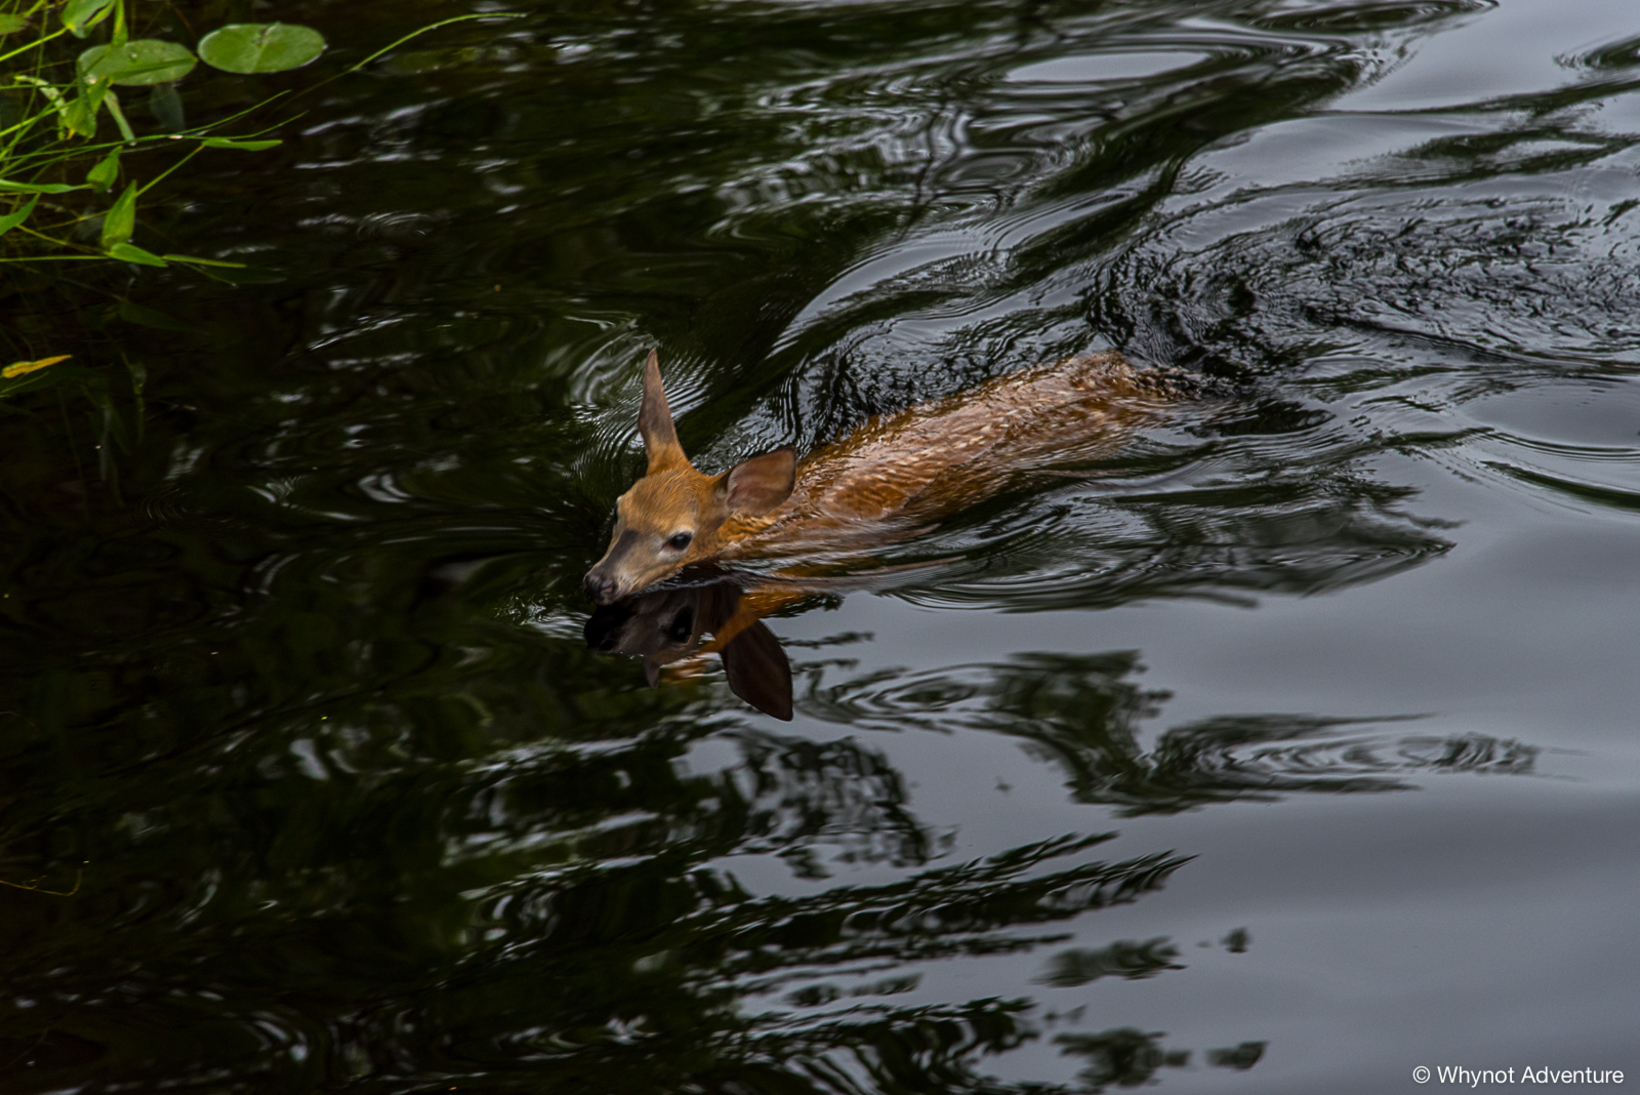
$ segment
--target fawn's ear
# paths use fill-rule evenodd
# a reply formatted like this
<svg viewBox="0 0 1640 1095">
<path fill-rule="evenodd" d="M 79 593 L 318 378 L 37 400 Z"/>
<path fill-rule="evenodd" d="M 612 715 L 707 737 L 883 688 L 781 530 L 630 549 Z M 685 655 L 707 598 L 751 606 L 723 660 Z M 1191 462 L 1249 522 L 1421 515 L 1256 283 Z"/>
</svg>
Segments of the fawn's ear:
<svg viewBox="0 0 1640 1095">
<path fill-rule="evenodd" d="M 791 449 L 783 448 L 740 463 L 722 476 L 718 488 L 728 510 L 733 513 L 757 516 L 773 510 L 789 497 L 795 485 L 795 455 Z"/>
<path fill-rule="evenodd" d="M 764 713 L 783 721 L 791 721 L 793 713 L 793 686 L 790 662 L 777 638 L 760 619 L 735 636 L 720 652 L 728 682 L 733 692 Z"/>
<path fill-rule="evenodd" d="M 648 457 L 647 475 L 688 465 L 688 460 L 680 446 L 667 402 L 659 370 L 657 351 L 651 350 L 645 365 L 642 398 L 638 419 L 639 428 Z"/>
</svg>

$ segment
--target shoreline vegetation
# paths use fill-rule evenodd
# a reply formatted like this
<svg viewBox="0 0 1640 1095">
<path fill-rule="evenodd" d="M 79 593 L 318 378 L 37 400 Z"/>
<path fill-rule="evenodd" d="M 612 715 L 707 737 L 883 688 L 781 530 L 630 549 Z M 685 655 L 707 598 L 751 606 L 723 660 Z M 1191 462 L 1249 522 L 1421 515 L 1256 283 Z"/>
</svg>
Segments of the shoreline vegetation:
<svg viewBox="0 0 1640 1095">
<path fill-rule="evenodd" d="M 360 69 L 413 38 L 448 24 L 476 19 L 517 18 L 519 13 L 477 13 L 426 24 L 349 66 L 298 91 L 279 90 L 238 111 L 190 126 L 177 85 L 198 67 L 244 76 L 286 72 L 312 63 L 328 49 L 327 39 L 315 28 L 287 23 L 231 23 L 205 28 L 190 25 L 170 5 L 134 23 L 131 0 L 0 0 L 0 268 L 67 262 L 120 263 L 130 269 L 179 265 L 224 281 L 245 264 L 212 257 L 174 253 L 138 244 L 142 208 L 151 191 L 207 149 L 257 153 L 282 143 L 273 133 L 289 118 L 267 119 L 267 110 Z M 50 368 L 74 355 L 9 346 L 0 360 L 0 400 L 55 383 L 73 369 Z"/>
<path fill-rule="evenodd" d="M 159 268 L 175 262 L 199 268 L 241 266 L 209 257 L 157 253 L 134 242 L 141 198 L 206 148 L 257 151 L 277 146 L 279 139 L 265 137 L 278 123 L 244 135 L 228 136 L 221 132 L 285 96 L 278 92 L 239 112 L 200 126 L 188 126 L 177 84 L 202 63 L 219 71 L 244 75 L 289 71 L 315 61 L 329 45 L 318 30 L 290 23 L 226 24 L 198 36 L 196 51 L 176 40 L 192 29 L 167 7 L 147 25 L 132 27 L 125 0 L 70 0 L 59 6 L 47 0 L 12 0 L 11 10 L 0 10 L 0 64 L 5 93 L 0 123 L 0 201 L 10 205 L 0 217 L 0 263 L 113 260 Z M 121 158 L 179 144 L 190 147 L 164 167 L 143 162 L 147 171 L 135 170 Z M 140 92 L 146 92 L 145 111 L 131 110 Z M 140 135 L 127 112 L 137 115 L 143 131 Z"/>
</svg>

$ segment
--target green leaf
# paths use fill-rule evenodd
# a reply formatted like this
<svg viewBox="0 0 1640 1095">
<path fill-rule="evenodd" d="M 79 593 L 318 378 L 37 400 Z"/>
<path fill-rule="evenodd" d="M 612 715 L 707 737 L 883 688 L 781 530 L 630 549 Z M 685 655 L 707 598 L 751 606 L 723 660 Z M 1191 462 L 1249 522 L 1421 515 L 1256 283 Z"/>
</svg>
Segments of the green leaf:
<svg viewBox="0 0 1640 1095">
<path fill-rule="evenodd" d="M 0 179 L 0 192 L 41 193 L 55 194 L 68 192 L 88 188 L 85 184 L 74 185 L 60 184 L 41 184 L 17 182 L 12 180 Z"/>
<path fill-rule="evenodd" d="M 130 243 L 117 243 L 107 249 L 110 257 L 120 260 L 138 264 L 160 267 L 165 267 L 169 264 L 164 259 Z"/>
<path fill-rule="evenodd" d="M 87 36 L 90 28 L 103 20 L 110 14 L 115 0 L 70 0 L 61 13 L 62 22 L 76 37 L 83 38 Z"/>
<path fill-rule="evenodd" d="M 214 267 L 243 270 L 248 269 L 247 265 L 243 263 L 221 260 L 209 259 L 178 254 L 168 253 L 162 257 L 171 261 Z"/>
<path fill-rule="evenodd" d="M 58 113 L 60 118 L 60 124 L 66 125 L 66 121 L 62 121 L 68 112 L 68 104 L 60 90 L 55 86 L 44 80 L 25 74 L 18 74 L 14 77 L 17 82 L 30 85 L 44 95 Z"/>
<path fill-rule="evenodd" d="M 81 95 L 67 102 L 60 110 L 60 123 L 69 133 L 89 138 L 95 136 L 97 127 L 96 112 L 102 96 L 98 95 L 95 100 L 89 100 L 87 96 Z"/>
<path fill-rule="evenodd" d="M 214 281 L 229 285 L 262 285 L 281 284 L 288 279 L 280 272 L 269 268 L 216 262 L 207 263 L 200 259 L 177 255 L 167 255 L 168 260 L 195 265 L 196 272 Z"/>
<path fill-rule="evenodd" d="M 199 55 L 208 65 L 230 72 L 244 74 L 284 71 L 305 65 L 320 56 L 328 44 L 319 32 L 308 27 L 290 24 L 269 23 L 265 24 L 228 24 L 206 35 L 199 43 Z"/>
<path fill-rule="evenodd" d="M 157 39 L 136 39 L 119 46 L 103 45 L 90 47 L 80 54 L 77 65 L 80 76 L 89 83 L 110 83 L 126 86 L 141 86 L 170 82 L 180 79 L 193 69 L 197 62 L 194 54 L 181 44 Z"/>
<path fill-rule="evenodd" d="M 283 142 L 278 139 L 256 140 L 226 138 L 221 137 L 207 137 L 201 142 L 205 147 L 216 148 L 225 148 L 255 151 L 264 150 L 278 145 Z"/>
<path fill-rule="evenodd" d="M 136 198 L 138 194 L 138 184 L 132 181 L 114 203 L 104 218 L 101 234 L 101 245 L 104 251 L 111 251 L 116 245 L 127 244 L 134 230 Z"/>
<path fill-rule="evenodd" d="M 26 29 L 30 25 L 27 16 L 13 13 L 0 14 L 0 35 L 11 34 Z"/>
<path fill-rule="evenodd" d="M 39 199 L 39 195 L 35 194 L 25 205 L 5 216 L 0 218 L 0 234 L 4 234 L 24 222 L 31 213 Z"/>
<path fill-rule="evenodd" d="M 96 126 L 95 117 L 96 102 L 87 107 L 86 96 L 89 90 L 81 80 L 75 82 L 81 94 L 71 101 L 66 99 L 58 87 L 44 80 L 20 72 L 14 76 L 15 81 L 30 85 L 44 95 L 58 113 L 60 127 L 70 133 L 88 136 L 94 135 Z M 99 101 L 102 93 L 99 89 L 97 96 Z"/>
<path fill-rule="evenodd" d="M 106 193 L 118 177 L 120 148 L 117 144 L 107 155 L 88 171 L 85 181 L 98 193 Z"/>
<path fill-rule="evenodd" d="M 94 77 L 87 79 L 83 73 L 78 73 L 73 86 L 79 91 L 78 101 L 83 101 L 83 106 L 93 118 L 106 97 L 112 93 L 113 84 L 108 80 Z"/>
<path fill-rule="evenodd" d="M 122 111 L 117 95 L 110 90 L 106 96 L 105 103 L 110 114 L 114 119 L 121 133 L 124 140 L 128 143 L 134 144 L 137 139 Z"/>
</svg>

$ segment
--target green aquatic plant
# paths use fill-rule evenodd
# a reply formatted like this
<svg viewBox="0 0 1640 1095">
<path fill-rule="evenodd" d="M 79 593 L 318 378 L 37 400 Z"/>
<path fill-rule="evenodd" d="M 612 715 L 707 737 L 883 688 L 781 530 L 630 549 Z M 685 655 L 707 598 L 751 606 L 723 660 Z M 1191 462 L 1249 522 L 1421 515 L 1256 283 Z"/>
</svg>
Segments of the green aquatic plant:
<svg viewBox="0 0 1640 1095">
<path fill-rule="evenodd" d="M 310 27 L 275 22 L 224 25 L 201 36 L 196 51 L 165 37 L 132 37 L 125 0 L 0 0 L 0 42 L 20 36 L 22 43 L 0 53 L 0 197 L 0 236 L 6 239 L 0 262 L 110 259 L 146 266 L 236 267 L 242 264 L 178 254 L 157 254 L 133 242 L 142 197 L 204 149 L 260 151 L 281 143 L 265 136 L 272 126 L 248 135 L 224 136 L 219 131 L 282 98 L 286 92 L 272 94 L 248 109 L 204 125 L 188 128 L 176 84 L 200 64 L 242 76 L 289 71 L 314 62 L 328 47 L 322 33 Z M 163 145 L 174 152 L 178 141 L 192 147 L 147 179 L 131 178 L 120 157 Z M 148 88 L 147 105 L 156 122 L 154 132 L 139 134 L 127 117 L 120 90 Z M 515 13 L 484 13 L 439 21 L 415 30 L 343 71 L 350 74 L 411 38 L 445 25 L 476 18 L 517 17 Z M 86 47 L 71 58 L 63 52 L 64 35 L 83 40 L 106 29 L 107 40 Z M 95 244 L 71 237 L 83 223 L 101 218 Z M 104 114 L 119 132 L 117 141 L 98 140 Z M 122 174 L 128 183 L 105 208 L 97 197 L 112 192 Z M 85 191 L 93 200 L 76 205 L 67 195 Z"/>
<path fill-rule="evenodd" d="M 0 130 L 0 202 L 9 200 L 10 208 L 0 215 L 0 235 L 8 238 L 0 262 L 111 259 L 146 266 L 165 266 L 175 262 L 204 267 L 237 265 L 203 257 L 154 253 L 133 242 L 140 200 L 147 191 L 206 148 L 252 151 L 274 147 L 278 140 L 222 136 L 214 131 L 249 113 L 187 129 L 175 85 L 203 61 L 210 67 L 241 74 L 286 71 L 312 62 L 327 48 L 323 36 L 312 28 L 278 23 L 229 25 L 213 30 L 199 41 L 199 55 L 180 42 L 158 37 L 132 37 L 126 0 L 70 0 L 59 7 L 48 0 L 12 0 L 9 10 L 0 10 L 0 34 L 22 43 L 0 53 L 0 79 L 6 94 L 4 125 Z M 147 180 L 132 178 L 121 162 L 122 153 L 144 151 L 163 141 L 174 148 L 178 140 L 193 146 Z M 134 88 L 147 88 L 156 131 L 138 135 L 127 116 L 120 92 Z M 63 46 L 105 31 L 108 40 L 85 47 L 70 59 Z M 104 115 L 115 125 L 118 140 L 98 140 Z M 128 183 L 105 208 L 98 197 L 113 191 L 123 173 Z M 77 228 L 100 217 L 94 244 Z M 84 191 L 92 200 L 78 202 L 66 196 Z"/>
<path fill-rule="evenodd" d="M 246 109 L 189 126 L 176 85 L 200 66 L 241 76 L 283 72 L 307 66 L 327 50 L 326 38 L 314 28 L 278 22 L 226 24 L 201 35 L 193 48 L 173 39 L 194 33 L 181 19 L 161 14 L 142 27 L 133 27 L 131 0 L 0 0 L 0 265 L 72 261 L 125 263 L 137 268 L 182 265 L 216 277 L 245 264 L 145 247 L 135 241 L 151 191 L 205 150 L 257 152 L 278 146 L 277 119 L 233 136 L 223 132 L 293 95 L 289 89 L 272 92 Z M 0 399 L 81 375 L 82 367 L 44 368 L 68 355 L 17 362 L 0 377 Z M 479 18 L 517 18 L 516 12 L 460 16 L 425 25 L 295 95 L 359 70 L 410 39 L 448 24 Z M 145 91 L 150 123 L 134 125 L 127 111 L 134 91 Z"/>
</svg>

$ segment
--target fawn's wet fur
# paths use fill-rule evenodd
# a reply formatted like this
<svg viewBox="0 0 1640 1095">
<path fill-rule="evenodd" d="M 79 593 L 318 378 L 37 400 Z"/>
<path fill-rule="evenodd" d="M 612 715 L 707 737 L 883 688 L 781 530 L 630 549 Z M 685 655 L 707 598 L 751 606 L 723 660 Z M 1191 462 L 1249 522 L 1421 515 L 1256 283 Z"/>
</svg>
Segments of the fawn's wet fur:
<svg viewBox="0 0 1640 1095">
<path fill-rule="evenodd" d="M 849 435 L 813 451 L 799 464 L 789 447 L 751 458 L 716 476 L 695 470 L 678 442 L 655 355 L 652 350 L 645 367 L 639 427 L 648 457 L 647 472 L 617 502 L 614 532 L 607 552 L 585 577 L 586 592 L 605 606 L 646 589 L 690 564 L 866 548 L 898 539 L 1009 489 L 1029 472 L 1100 458 L 1167 405 L 1195 394 L 1194 378 L 1177 370 L 1135 368 L 1116 353 L 1086 354 L 1002 376 L 976 388 L 893 414 L 873 418 Z"/>
</svg>

